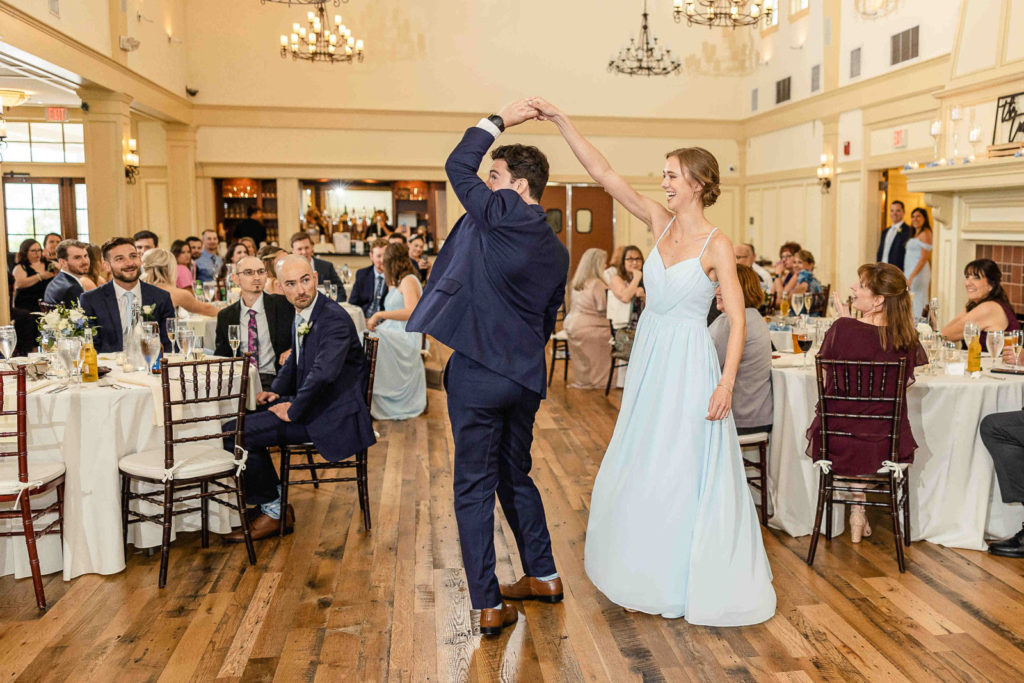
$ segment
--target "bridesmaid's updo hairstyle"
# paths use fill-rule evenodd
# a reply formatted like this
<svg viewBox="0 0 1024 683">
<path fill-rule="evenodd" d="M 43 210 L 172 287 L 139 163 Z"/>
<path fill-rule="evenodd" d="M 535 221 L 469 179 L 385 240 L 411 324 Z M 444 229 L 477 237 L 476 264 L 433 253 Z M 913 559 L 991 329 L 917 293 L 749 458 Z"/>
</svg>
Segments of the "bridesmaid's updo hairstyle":
<svg viewBox="0 0 1024 683">
<path fill-rule="evenodd" d="M 716 158 L 706 149 L 699 147 L 690 147 L 673 150 L 666 155 L 666 158 L 674 157 L 678 160 L 680 167 L 688 172 L 690 177 L 701 185 L 700 199 L 704 207 L 712 206 L 717 200 L 721 192 L 719 167 Z"/>
<path fill-rule="evenodd" d="M 389 243 L 384 252 L 382 265 L 386 283 L 390 287 L 397 287 L 404 277 L 411 274 L 415 274 L 406 244 L 399 242 Z"/>
<path fill-rule="evenodd" d="M 969 275 L 978 278 L 984 278 L 991 287 L 990 291 L 983 299 L 976 301 L 968 301 L 966 305 L 966 311 L 971 311 L 980 304 L 990 301 L 995 301 L 1010 305 L 1008 297 L 1001 285 L 1002 274 L 998 265 L 990 259 L 983 258 L 969 262 L 964 269 L 965 277 Z"/>
<path fill-rule="evenodd" d="M 918 335 L 915 327 L 907 279 L 900 269 L 890 264 L 880 262 L 861 265 L 858 269 L 858 275 L 863 286 L 867 287 L 874 295 L 884 297 L 881 312 L 886 323 L 877 327 L 882 350 L 891 348 L 897 351 L 909 350 L 918 342 Z"/>
</svg>

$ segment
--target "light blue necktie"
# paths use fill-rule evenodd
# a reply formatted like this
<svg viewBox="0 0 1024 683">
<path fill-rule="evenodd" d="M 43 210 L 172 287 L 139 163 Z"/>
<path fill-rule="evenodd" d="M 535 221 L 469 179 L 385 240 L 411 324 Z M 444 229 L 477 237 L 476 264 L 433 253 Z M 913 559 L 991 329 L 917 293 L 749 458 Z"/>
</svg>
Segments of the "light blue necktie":
<svg viewBox="0 0 1024 683">
<path fill-rule="evenodd" d="M 132 322 L 132 310 L 135 296 L 133 291 L 129 291 L 124 294 L 124 314 L 122 330 L 123 334 L 123 339 L 127 338 L 128 332 Z"/>
</svg>

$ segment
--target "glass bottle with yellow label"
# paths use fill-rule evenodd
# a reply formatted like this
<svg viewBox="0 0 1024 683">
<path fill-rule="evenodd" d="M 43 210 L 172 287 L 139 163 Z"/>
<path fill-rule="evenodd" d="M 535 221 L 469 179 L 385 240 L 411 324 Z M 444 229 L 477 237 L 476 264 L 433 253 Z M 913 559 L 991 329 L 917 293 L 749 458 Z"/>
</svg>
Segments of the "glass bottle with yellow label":
<svg viewBox="0 0 1024 683">
<path fill-rule="evenodd" d="M 98 381 L 98 356 L 93 342 L 91 329 L 86 328 L 85 333 L 85 340 L 81 351 L 82 357 L 82 382 L 93 382 Z"/>
</svg>

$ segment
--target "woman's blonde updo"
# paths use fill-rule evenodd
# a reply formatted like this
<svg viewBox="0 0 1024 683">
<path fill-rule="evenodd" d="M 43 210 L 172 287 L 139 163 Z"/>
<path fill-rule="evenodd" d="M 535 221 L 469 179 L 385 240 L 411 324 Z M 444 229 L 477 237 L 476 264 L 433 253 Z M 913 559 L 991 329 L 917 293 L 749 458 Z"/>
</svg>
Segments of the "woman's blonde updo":
<svg viewBox="0 0 1024 683">
<path fill-rule="evenodd" d="M 665 158 L 674 157 L 678 160 L 680 167 L 688 172 L 690 177 L 701 185 L 700 199 L 704 207 L 713 206 L 721 193 L 719 167 L 716 158 L 706 149 L 699 147 L 689 147 L 687 148 L 680 148 L 668 153 Z"/>
<path fill-rule="evenodd" d="M 142 281 L 152 284 L 172 285 L 175 281 L 171 274 L 177 274 L 176 268 L 177 264 L 176 258 L 168 250 L 161 248 L 155 248 L 147 251 L 142 260 L 142 272 L 141 277 Z"/>
</svg>

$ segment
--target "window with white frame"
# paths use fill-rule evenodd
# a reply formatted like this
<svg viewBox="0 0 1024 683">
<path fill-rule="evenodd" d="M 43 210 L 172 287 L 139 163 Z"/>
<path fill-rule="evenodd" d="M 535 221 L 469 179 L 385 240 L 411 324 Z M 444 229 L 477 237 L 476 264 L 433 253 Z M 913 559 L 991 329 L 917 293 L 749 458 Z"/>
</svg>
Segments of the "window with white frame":
<svg viewBox="0 0 1024 683">
<path fill-rule="evenodd" d="M 65 163 L 84 163 L 83 123 L 56 123 L 46 122 L 8 121 L 7 147 L 4 152 L 4 162 Z"/>
</svg>

